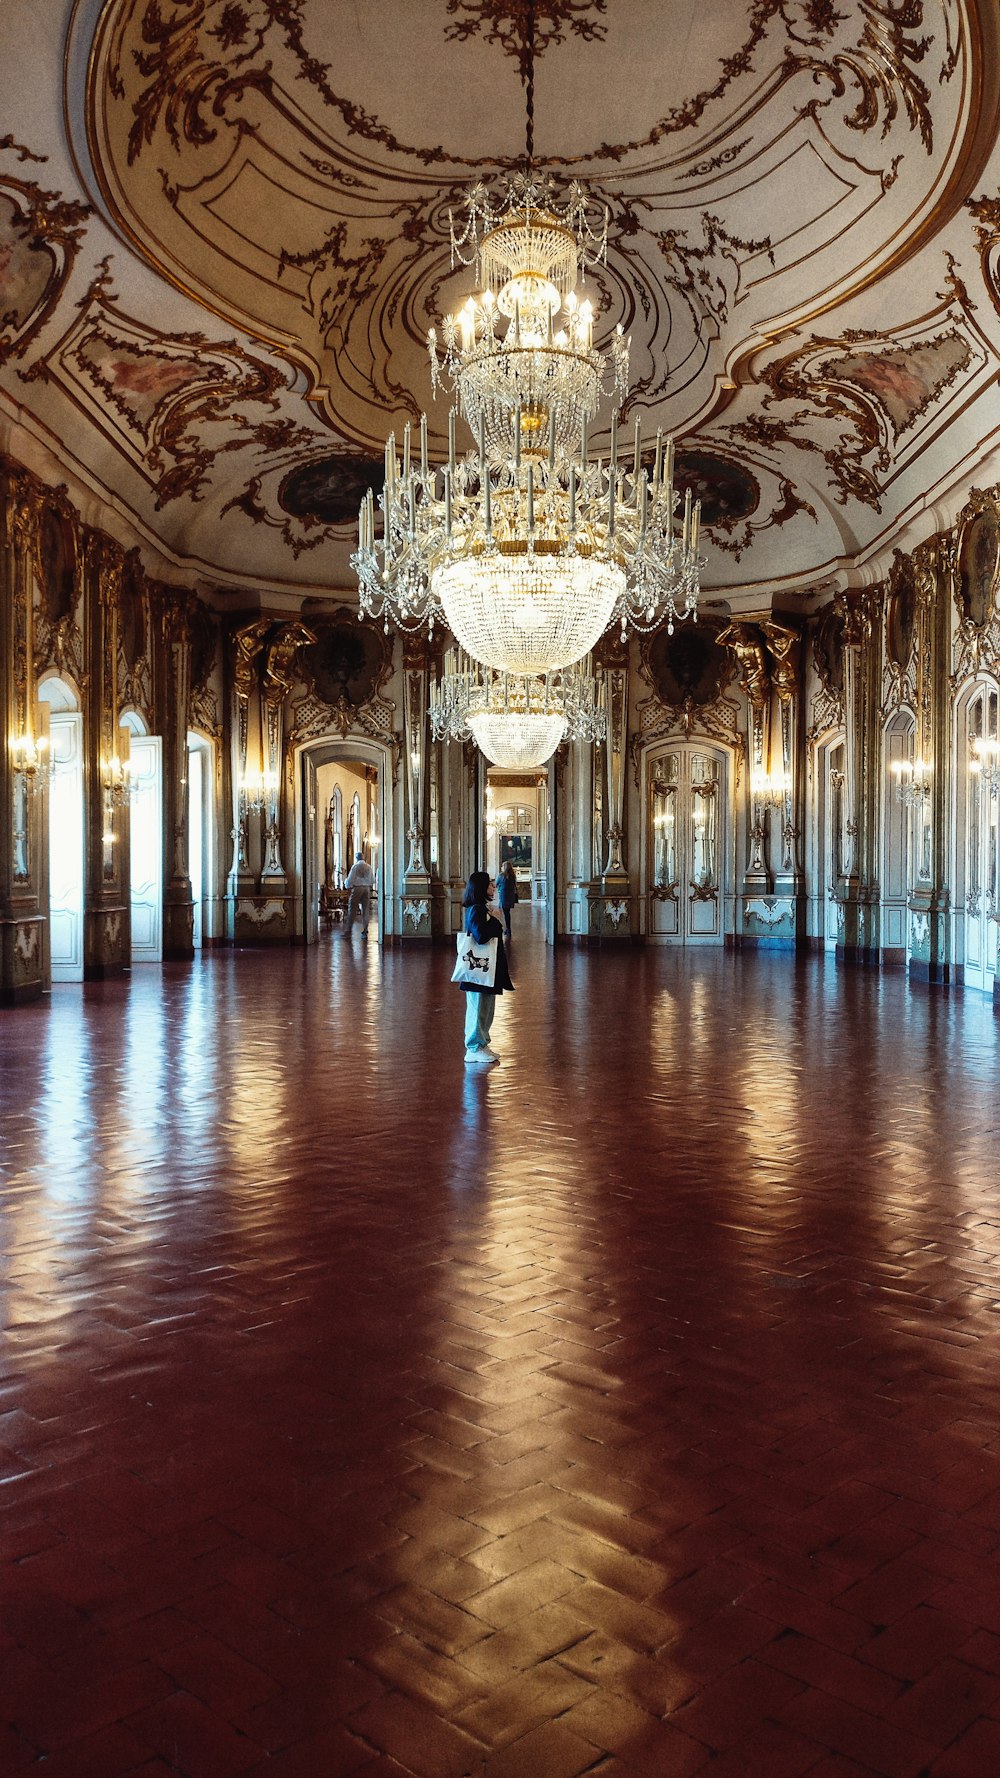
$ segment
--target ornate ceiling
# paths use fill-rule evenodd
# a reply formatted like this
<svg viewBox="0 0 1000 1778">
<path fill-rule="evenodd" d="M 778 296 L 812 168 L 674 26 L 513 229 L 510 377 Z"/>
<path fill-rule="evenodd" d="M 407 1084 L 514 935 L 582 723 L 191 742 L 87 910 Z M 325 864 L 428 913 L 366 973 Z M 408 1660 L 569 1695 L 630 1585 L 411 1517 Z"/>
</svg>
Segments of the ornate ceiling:
<svg viewBox="0 0 1000 1778">
<path fill-rule="evenodd" d="M 447 412 L 432 400 L 424 333 L 468 286 L 448 265 L 448 214 L 471 180 L 521 163 L 529 60 L 527 0 L 83 0 L 46 0 L 46 31 L 38 30 L 38 0 L 5 0 L 0 153 L 0 443 L 70 485 L 88 512 L 215 600 L 295 605 L 352 588 L 348 559 L 361 492 L 377 480 L 386 433 L 426 408 L 442 455 Z M 631 415 L 676 432 L 682 474 L 703 494 L 708 594 L 741 610 L 874 572 L 904 532 L 946 521 L 975 480 L 1000 480 L 1000 198 L 1000 45 L 993 0 L 564 0 L 537 0 L 533 97 L 535 162 L 586 182 L 612 212 L 607 266 L 587 274 L 604 330 L 620 321 L 632 339 Z"/>
</svg>

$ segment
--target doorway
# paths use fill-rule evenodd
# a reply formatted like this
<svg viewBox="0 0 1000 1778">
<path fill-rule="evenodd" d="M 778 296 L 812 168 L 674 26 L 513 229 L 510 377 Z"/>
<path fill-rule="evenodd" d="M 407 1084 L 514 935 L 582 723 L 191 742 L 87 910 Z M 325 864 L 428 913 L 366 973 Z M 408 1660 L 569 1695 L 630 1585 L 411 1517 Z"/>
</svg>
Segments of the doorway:
<svg viewBox="0 0 1000 1778">
<path fill-rule="evenodd" d="M 885 753 L 884 804 L 882 827 L 880 952 L 883 963 L 904 965 L 907 959 L 912 816 L 898 792 L 913 756 L 914 720 L 912 712 L 901 710 L 888 724 L 885 731 Z"/>
<path fill-rule="evenodd" d="M 381 747 L 348 742 L 319 742 L 303 752 L 299 788 L 301 813 L 299 863 L 302 898 L 302 930 L 306 943 L 316 942 L 323 933 L 341 927 L 348 897 L 344 884 L 358 850 L 373 869 L 375 879 L 371 904 L 371 935 L 384 942 L 391 859 L 387 856 L 392 836 L 386 805 L 386 758 Z"/>
<path fill-rule="evenodd" d="M 209 740 L 190 731 L 187 738 L 188 796 L 188 871 L 191 887 L 193 910 L 193 946 L 196 951 L 203 947 L 205 935 L 205 901 L 211 896 L 213 879 L 212 824 L 211 818 L 212 750 Z"/>
<path fill-rule="evenodd" d="M 964 985 L 988 993 L 992 992 L 996 967 L 1000 850 L 1000 800 L 987 772 L 996 766 L 996 755 L 988 752 L 983 761 L 976 754 L 976 742 L 997 743 L 1000 694 L 994 685 L 977 685 L 965 707 L 965 735 L 959 725 L 959 775 L 964 777 L 963 820 L 964 832 L 964 892 L 965 938 Z"/>
<path fill-rule="evenodd" d="M 49 791 L 49 839 L 47 859 L 48 893 L 48 942 L 52 983 L 82 982 L 84 969 L 84 810 L 83 787 L 83 720 L 75 693 L 65 681 L 55 678 L 43 682 L 38 691 L 39 701 L 47 704 L 50 712 L 50 752 L 52 775 Z"/>
<path fill-rule="evenodd" d="M 161 962 L 162 955 L 162 738 L 148 735 L 142 719 L 136 712 L 127 712 L 122 718 L 122 727 L 129 730 L 130 798 L 129 840 L 131 927 L 131 956 L 133 964 Z"/>
<path fill-rule="evenodd" d="M 682 945 L 723 943 L 724 865 L 731 852 L 731 818 L 728 793 L 729 757 L 723 750 L 706 745 L 684 743 L 646 757 L 645 873 L 647 886 L 647 933 L 651 941 Z"/>
</svg>

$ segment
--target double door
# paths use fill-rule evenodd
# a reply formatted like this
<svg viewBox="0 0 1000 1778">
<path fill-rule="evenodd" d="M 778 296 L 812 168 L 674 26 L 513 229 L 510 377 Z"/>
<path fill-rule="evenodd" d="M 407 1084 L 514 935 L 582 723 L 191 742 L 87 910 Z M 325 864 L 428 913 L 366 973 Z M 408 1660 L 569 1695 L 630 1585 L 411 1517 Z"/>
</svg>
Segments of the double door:
<svg viewBox="0 0 1000 1778">
<path fill-rule="evenodd" d="M 988 992 L 992 990 L 997 956 L 997 921 L 1000 916 L 1000 794 L 995 786 L 998 760 L 998 691 L 984 685 L 969 704 L 965 810 L 965 945 L 964 984 Z M 976 744 L 985 744 L 985 752 Z"/>
<path fill-rule="evenodd" d="M 719 750 L 693 744 L 679 745 L 647 761 L 647 933 L 653 939 L 678 944 L 703 944 L 723 941 L 723 887 L 724 861 L 728 856 L 729 813 L 727 787 L 727 756 Z"/>
</svg>

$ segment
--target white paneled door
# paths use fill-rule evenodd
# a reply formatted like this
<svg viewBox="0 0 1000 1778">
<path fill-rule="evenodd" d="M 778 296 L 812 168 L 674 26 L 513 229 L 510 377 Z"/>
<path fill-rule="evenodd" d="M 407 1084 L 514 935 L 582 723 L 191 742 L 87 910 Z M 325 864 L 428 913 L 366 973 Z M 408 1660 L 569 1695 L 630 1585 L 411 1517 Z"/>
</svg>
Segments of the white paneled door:
<svg viewBox="0 0 1000 1778">
<path fill-rule="evenodd" d="M 134 789 L 130 821 L 132 963 L 158 963 L 162 958 L 162 737 L 132 734 L 130 738 L 131 779 Z"/>
<path fill-rule="evenodd" d="M 647 805 L 648 931 L 651 938 L 679 944 L 722 943 L 723 862 L 728 856 L 729 810 L 727 796 L 727 756 L 705 746 L 681 745 L 647 762 Z"/>
<path fill-rule="evenodd" d="M 54 770 L 50 788 L 49 817 L 49 899 L 51 970 L 53 983 L 83 980 L 83 804 L 82 717 L 79 713 L 53 712 L 50 721 L 50 744 Z"/>
</svg>

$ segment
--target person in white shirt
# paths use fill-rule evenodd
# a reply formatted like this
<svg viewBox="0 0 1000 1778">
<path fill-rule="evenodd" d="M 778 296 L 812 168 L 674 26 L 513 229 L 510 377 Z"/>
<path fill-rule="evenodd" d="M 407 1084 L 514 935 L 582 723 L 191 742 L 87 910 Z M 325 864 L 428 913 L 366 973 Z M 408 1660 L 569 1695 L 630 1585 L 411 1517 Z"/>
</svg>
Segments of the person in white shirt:
<svg viewBox="0 0 1000 1778">
<path fill-rule="evenodd" d="M 362 938 L 367 941 L 372 887 L 374 883 L 374 872 L 365 859 L 363 853 L 359 851 L 345 880 L 345 887 L 350 891 L 343 933 L 344 938 L 349 938 L 356 914 L 360 916 Z"/>
</svg>

